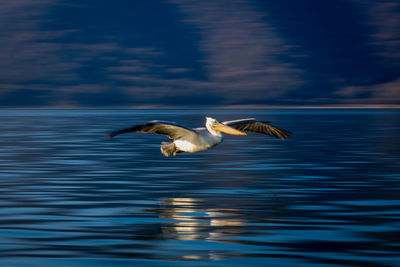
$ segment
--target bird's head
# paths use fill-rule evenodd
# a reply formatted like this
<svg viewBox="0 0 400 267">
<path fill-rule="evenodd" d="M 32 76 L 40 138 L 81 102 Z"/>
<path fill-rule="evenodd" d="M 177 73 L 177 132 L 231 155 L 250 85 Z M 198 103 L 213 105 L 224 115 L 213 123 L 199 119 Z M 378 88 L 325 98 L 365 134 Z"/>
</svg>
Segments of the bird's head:
<svg viewBox="0 0 400 267">
<path fill-rule="evenodd" d="M 211 117 L 206 117 L 206 125 L 211 126 L 209 127 L 213 126 L 216 122 L 218 122 L 217 120 Z"/>
<path fill-rule="evenodd" d="M 233 135 L 248 135 L 244 132 L 243 132 L 231 127 L 219 122 L 215 119 L 210 117 L 206 117 L 206 127 L 210 133 L 211 133 L 214 135 L 220 135 L 220 131 L 221 132 Z"/>
</svg>

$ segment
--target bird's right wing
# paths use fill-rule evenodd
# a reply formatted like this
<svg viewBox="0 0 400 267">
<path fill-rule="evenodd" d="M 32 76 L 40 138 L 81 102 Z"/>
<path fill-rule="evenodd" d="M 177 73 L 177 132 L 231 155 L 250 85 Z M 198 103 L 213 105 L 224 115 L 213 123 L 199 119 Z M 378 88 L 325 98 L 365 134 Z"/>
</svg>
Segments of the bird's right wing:
<svg viewBox="0 0 400 267">
<path fill-rule="evenodd" d="M 110 138 L 123 133 L 132 132 L 153 133 L 167 136 L 172 139 L 189 139 L 199 134 L 196 131 L 181 125 L 177 124 L 173 122 L 157 121 L 151 121 L 144 124 L 139 125 L 135 125 L 131 127 L 123 129 L 111 133 L 107 136 Z"/>
<path fill-rule="evenodd" d="M 248 118 L 250 119 L 243 119 L 231 121 L 227 121 L 223 122 L 223 124 L 242 131 L 248 131 L 258 133 L 265 134 L 278 138 L 282 139 L 286 139 L 290 137 L 291 133 L 287 130 L 281 129 L 270 124 L 269 122 L 265 121 L 260 121 L 253 118 Z"/>
</svg>

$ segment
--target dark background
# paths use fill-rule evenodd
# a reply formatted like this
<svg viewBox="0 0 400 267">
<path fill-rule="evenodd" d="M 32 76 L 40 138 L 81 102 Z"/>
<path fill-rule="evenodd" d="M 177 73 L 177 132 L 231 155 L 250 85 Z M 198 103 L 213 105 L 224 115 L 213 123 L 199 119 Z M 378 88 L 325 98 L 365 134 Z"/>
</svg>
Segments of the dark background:
<svg viewBox="0 0 400 267">
<path fill-rule="evenodd" d="M 20 0 L 16 1 L 1 1 L 0 20 L 0 107 L 130 107 L 150 105 L 178 106 L 209 105 L 279 105 L 398 104 L 400 96 L 400 48 L 400 1 L 361 1 L 353 0 L 323 1 L 317 0 L 255 1 L 198 1 L 164 0 L 144 1 Z"/>
</svg>

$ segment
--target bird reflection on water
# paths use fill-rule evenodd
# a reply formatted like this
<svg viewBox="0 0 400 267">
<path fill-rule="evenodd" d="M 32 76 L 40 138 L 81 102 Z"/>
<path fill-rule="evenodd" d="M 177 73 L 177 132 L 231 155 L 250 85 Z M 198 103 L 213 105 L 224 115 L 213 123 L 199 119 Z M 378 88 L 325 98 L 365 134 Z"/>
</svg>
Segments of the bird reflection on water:
<svg viewBox="0 0 400 267">
<path fill-rule="evenodd" d="M 166 257 L 181 260 L 217 260 L 240 257 L 248 253 L 247 247 L 251 242 L 247 241 L 247 236 L 252 233 L 248 228 L 257 221 L 260 224 L 265 226 L 278 219 L 277 214 L 280 214 L 284 208 L 274 196 L 268 203 L 264 203 L 257 200 L 252 201 L 246 200 L 245 201 L 232 198 L 231 194 L 217 194 L 208 198 L 182 197 L 168 197 L 159 199 L 159 209 L 146 210 L 158 216 L 160 222 L 150 226 L 146 229 L 142 229 L 135 237 L 135 239 L 143 239 L 149 232 L 155 245 L 160 245 L 163 243 L 171 243 L 170 254 Z M 232 248 L 229 251 L 221 250 L 221 244 L 231 244 Z M 196 242 L 196 244 L 204 244 L 191 248 L 188 242 Z M 254 210 L 245 210 L 250 208 Z"/>
<path fill-rule="evenodd" d="M 202 205 L 203 200 L 192 198 L 166 198 L 161 200 L 160 217 L 163 218 L 173 219 L 174 222 L 163 225 L 162 228 L 164 238 L 168 239 L 189 240 L 203 240 L 216 241 L 221 237 L 233 235 L 239 235 L 242 231 L 240 228 L 246 225 L 244 218 L 240 215 L 240 210 L 232 208 L 228 209 L 216 209 L 204 208 Z"/>
</svg>

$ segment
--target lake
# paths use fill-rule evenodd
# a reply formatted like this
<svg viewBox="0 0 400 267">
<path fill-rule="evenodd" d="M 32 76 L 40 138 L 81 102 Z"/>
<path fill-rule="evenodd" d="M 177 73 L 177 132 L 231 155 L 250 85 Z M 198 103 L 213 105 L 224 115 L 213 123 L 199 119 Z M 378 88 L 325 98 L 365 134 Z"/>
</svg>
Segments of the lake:
<svg viewBox="0 0 400 267">
<path fill-rule="evenodd" d="M 0 110 L 0 266 L 260 266 L 400 266 L 400 110 L 378 109 L 311 109 L 302 110 Z M 106 135 L 112 131 L 156 119 L 174 121 L 192 127 L 204 126 L 205 116 L 211 116 L 221 121 L 252 117 L 269 121 L 277 126 L 292 131 L 292 138 L 285 141 L 262 135 L 226 136 L 223 143 L 209 150 L 193 154 L 183 153 L 167 159 L 160 153 L 159 144 L 169 138 L 153 134 L 131 133 L 107 139 Z"/>
</svg>

